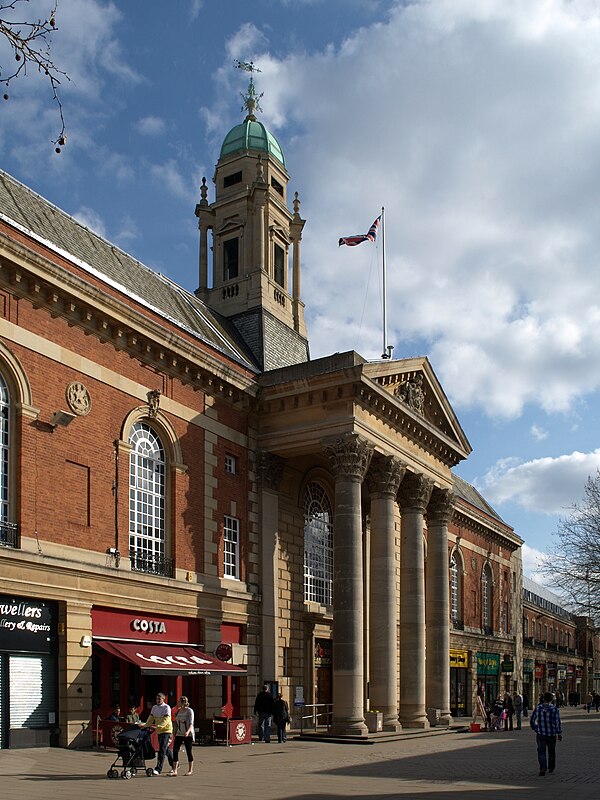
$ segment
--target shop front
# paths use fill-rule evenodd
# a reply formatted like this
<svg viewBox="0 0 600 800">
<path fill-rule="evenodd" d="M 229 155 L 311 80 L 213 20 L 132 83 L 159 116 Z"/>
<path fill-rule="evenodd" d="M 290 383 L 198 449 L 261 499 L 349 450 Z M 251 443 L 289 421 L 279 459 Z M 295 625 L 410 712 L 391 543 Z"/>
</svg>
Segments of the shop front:
<svg viewBox="0 0 600 800">
<path fill-rule="evenodd" d="M 511 655 L 505 655 L 501 665 L 501 670 L 503 681 L 503 691 L 512 694 L 513 688 L 513 678 L 515 670 L 514 659 Z"/>
<path fill-rule="evenodd" d="M 56 603 L 37 599 L 0 595 L 0 749 L 57 745 L 58 708 L 57 693 L 58 669 L 58 611 Z"/>
<path fill-rule="evenodd" d="M 477 677 L 478 695 L 483 698 L 491 706 L 498 696 L 499 690 L 500 655 L 497 653 L 477 652 Z"/>
<path fill-rule="evenodd" d="M 541 696 L 546 689 L 545 687 L 546 673 L 545 664 L 536 660 L 534 670 L 534 683 L 533 692 L 529 699 L 532 709 L 537 704 Z"/>
<path fill-rule="evenodd" d="M 216 648 L 221 658 L 202 651 L 202 620 L 152 615 L 121 610 L 92 608 L 93 649 L 92 654 L 92 683 L 93 719 L 97 731 L 102 732 L 106 720 L 118 705 L 124 721 L 129 709 L 135 709 L 143 721 L 147 717 L 157 694 L 164 693 L 168 704 L 174 708 L 179 697 L 184 694 L 188 698 L 198 720 L 206 716 L 206 676 L 213 676 L 220 682 L 219 697 L 223 700 L 219 712 L 223 713 L 223 708 L 232 712 L 239 703 L 239 684 L 247 670 L 222 659 L 232 656 L 232 646 Z"/>
<path fill-rule="evenodd" d="M 464 717 L 469 713 L 466 705 L 469 694 L 467 682 L 468 680 L 468 673 L 469 655 L 468 651 L 451 649 L 450 652 L 450 712 L 453 717 Z"/>
<path fill-rule="evenodd" d="M 534 659 L 530 658 L 523 658 L 523 682 L 522 693 L 523 697 L 527 702 L 527 707 L 529 708 L 534 698 Z"/>
</svg>

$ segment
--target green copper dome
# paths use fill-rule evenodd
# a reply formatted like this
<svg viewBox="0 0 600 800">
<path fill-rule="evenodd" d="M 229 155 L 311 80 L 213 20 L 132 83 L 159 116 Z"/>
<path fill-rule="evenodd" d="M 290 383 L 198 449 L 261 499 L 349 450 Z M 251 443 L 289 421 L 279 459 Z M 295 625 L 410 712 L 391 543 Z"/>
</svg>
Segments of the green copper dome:
<svg viewBox="0 0 600 800">
<path fill-rule="evenodd" d="M 277 140 L 262 123 L 255 120 L 246 119 L 244 122 L 232 128 L 225 138 L 220 151 L 220 158 L 240 151 L 251 150 L 256 150 L 269 153 L 285 167 L 285 158 L 282 150 Z"/>
</svg>

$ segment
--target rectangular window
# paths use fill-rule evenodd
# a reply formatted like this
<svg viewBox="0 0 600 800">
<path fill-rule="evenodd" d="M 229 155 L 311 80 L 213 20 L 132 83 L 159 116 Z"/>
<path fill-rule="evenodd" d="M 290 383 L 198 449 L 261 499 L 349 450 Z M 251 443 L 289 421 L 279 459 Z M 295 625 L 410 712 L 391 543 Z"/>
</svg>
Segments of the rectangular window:
<svg viewBox="0 0 600 800">
<path fill-rule="evenodd" d="M 237 474 L 237 461 L 236 457 L 230 454 L 225 454 L 225 472 L 231 474 Z"/>
<path fill-rule="evenodd" d="M 239 520 L 225 515 L 224 520 L 224 545 L 223 549 L 224 557 L 224 576 L 236 579 L 239 579 Z"/>
<path fill-rule="evenodd" d="M 242 182 L 242 172 L 240 171 L 226 176 L 225 176 L 223 180 L 223 185 L 225 189 L 236 184 Z"/>
<path fill-rule="evenodd" d="M 271 179 L 271 185 L 276 192 L 278 192 L 283 198 L 284 192 L 283 187 L 281 183 L 279 183 L 273 176 Z"/>
<path fill-rule="evenodd" d="M 281 287 L 285 287 L 285 252 L 281 247 L 276 244 L 274 246 L 274 279 Z"/>
<path fill-rule="evenodd" d="M 224 241 L 223 246 L 223 275 L 225 281 L 237 278 L 239 273 L 239 242 L 238 238 L 235 238 Z"/>
<path fill-rule="evenodd" d="M 506 602 L 504 602 L 503 607 L 503 631 L 506 635 L 509 633 L 509 604 Z"/>
</svg>

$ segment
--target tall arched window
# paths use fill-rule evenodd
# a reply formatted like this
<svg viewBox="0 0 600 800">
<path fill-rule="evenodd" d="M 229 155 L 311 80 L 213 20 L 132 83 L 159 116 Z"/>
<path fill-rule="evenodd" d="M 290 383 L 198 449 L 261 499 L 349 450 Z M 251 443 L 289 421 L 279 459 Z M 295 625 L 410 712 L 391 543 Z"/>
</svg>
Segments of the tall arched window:
<svg viewBox="0 0 600 800">
<path fill-rule="evenodd" d="M 17 546 L 16 527 L 11 521 L 10 488 L 10 457 L 11 453 L 10 424 L 10 397 L 7 385 L 4 379 L 0 374 L 0 543 L 9 546 Z"/>
<path fill-rule="evenodd" d="M 322 485 L 312 481 L 307 487 L 304 498 L 304 591 L 305 601 L 315 602 L 325 605 L 332 605 L 333 560 L 333 515 L 330 501 Z"/>
<path fill-rule="evenodd" d="M 462 572 L 459 557 L 456 552 L 453 552 L 450 561 L 450 589 L 451 611 L 451 616 L 454 627 L 462 627 L 463 622 L 462 611 L 462 593 L 461 578 Z"/>
<path fill-rule="evenodd" d="M 492 579 L 491 570 L 489 564 L 486 564 L 483 569 L 482 582 L 483 625 L 485 632 L 491 632 L 492 628 Z"/>
<path fill-rule="evenodd" d="M 166 557 L 165 503 L 166 499 L 165 466 L 165 453 L 160 439 L 151 427 L 142 422 L 137 422 L 132 427 L 129 440 L 131 446 L 130 459 L 129 492 L 129 537 L 131 565 L 134 570 L 163 575 L 172 575 L 172 561 Z"/>
</svg>

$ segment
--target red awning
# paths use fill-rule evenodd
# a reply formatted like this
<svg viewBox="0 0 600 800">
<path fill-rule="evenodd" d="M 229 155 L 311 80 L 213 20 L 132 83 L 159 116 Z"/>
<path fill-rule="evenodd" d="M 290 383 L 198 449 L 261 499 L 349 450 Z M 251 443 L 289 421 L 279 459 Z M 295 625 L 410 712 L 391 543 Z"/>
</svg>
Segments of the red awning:
<svg viewBox="0 0 600 800">
<path fill-rule="evenodd" d="M 113 642 L 101 640 L 94 640 L 97 644 L 113 655 L 126 660 L 140 667 L 143 674 L 156 675 L 172 674 L 191 675 L 207 675 L 216 674 L 223 675 L 244 674 L 247 669 L 217 659 L 192 646 L 178 645 L 120 642 Z"/>
</svg>

